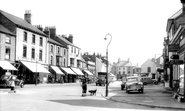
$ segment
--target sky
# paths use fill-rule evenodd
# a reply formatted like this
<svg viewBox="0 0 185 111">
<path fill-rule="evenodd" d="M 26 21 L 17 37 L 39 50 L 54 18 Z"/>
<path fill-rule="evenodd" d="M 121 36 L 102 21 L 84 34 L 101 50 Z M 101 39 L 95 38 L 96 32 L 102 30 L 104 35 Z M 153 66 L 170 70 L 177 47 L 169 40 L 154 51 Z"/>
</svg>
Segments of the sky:
<svg viewBox="0 0 185 111">
<path fill-rule="evenodd" d="M 151 3 L 151 0 L 0 0 L 0 10 L 4 11 L 24 19 L 25 10 L 31 10 L 32 18 L 32 25 L 42 25 L 42 27 L 49 26 L 55 26 L 57 35 L 66 35 L 73 34 L 73 44 L 81 48 L 82 53 L 87 52 L 90 54 L 97 53 L 101 53 L 101 55 L 106 55 L 106 50 L 108 46 L 108 58 L 110 62 L 117 62 L 119 57 L 122 60 L 130 60 L 134 64 L 138 64 L 139 66 L 145 62 L 148 59 L 154 58 L 159 56 L 162 54 L 164 37 L 167 37 L 166 28 L 167 24 L 167 20 L 174 14 L 182 7 L 180 0 L 153 0 Z M 111 36 L 108 36 L 107 36 L 108 32 Z M 107 39 L 104 41 L 105 35 Z M 110 43 L 111 37 L 112 35 L 112 40 Z M 108 41 L 110 44 L 108 45 Z"/>
</svg>

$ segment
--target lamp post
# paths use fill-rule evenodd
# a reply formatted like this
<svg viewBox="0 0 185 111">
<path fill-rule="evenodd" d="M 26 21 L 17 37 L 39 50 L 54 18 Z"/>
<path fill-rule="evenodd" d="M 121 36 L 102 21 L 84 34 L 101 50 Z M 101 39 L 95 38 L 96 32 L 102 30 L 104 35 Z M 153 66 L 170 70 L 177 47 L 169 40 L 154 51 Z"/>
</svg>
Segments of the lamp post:
<svg viewBox="0 0 185 111">
<path fill-rule="evenodd" d="M 108 57 L 108 47 L 110 43 L 112 40 L 112 35 L 108 33 L 109 34 L 106 34 L 104 39 L 107 40 L 107 36 L 109 35 L 111 37 L 106 49 L 106 56 L 107 60 L 106 71 L 106 90 L 105 95 L 107 98 L 108 94 L 108 68 L 109 64 Z"/>
</svg>

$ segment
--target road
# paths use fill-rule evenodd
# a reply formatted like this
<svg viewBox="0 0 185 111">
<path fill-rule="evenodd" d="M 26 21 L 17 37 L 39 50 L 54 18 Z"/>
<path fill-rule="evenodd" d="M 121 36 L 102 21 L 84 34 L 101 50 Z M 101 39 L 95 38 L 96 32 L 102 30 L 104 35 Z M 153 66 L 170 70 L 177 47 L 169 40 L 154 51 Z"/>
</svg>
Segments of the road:
<svg viewBox="0 0 185 111">
<path fill-rule="evenodd" d="M 105 91 L 105 87 L 103 86 L 95 86 L 95 84 L 88 84 L 88 90 L 91 89 L 96 89 L 98 90 L 96 96 L 90 96 L 88 93 L 86 97 L 81 97 L 81 87 L 79 83 L 67 83 L 65 84 L 48 84 L 33 86 L 35 85 L 27 85 L 26 84 L 24 88 L 17 88 L 16 86 L 16 93 L 0 93 L 0 111 L 113 111 L 111 110 L 118 111 L 151 111 L 155 110 L 160 111 L 173 111 L 173 110 L 154 108 L 147 107 L 138 105 L 127 104 L 111 101 L 108 100 L 102 97 L 102 95 Z M 113 90 L 120 90 L 120 84 L 119 82 L 110 83 L 109 90 L 115 89 Z M 115 94 L 110 91 L 109 95 L 113 95 Z"/>
</svg>

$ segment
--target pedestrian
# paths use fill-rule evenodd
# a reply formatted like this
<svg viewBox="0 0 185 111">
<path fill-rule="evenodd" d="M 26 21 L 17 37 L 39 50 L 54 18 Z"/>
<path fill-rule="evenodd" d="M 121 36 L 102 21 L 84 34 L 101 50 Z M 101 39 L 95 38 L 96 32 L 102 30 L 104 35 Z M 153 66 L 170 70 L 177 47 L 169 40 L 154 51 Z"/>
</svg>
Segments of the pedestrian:
<svg viewBox="0 0 185 111">
<path fill-rule="evenodd" d="M 82 89 L 82 97 L 86 96 L 87 88 L 87 86 L 86 79 L 82 79 L 82 85 L 81 83 Z"/>
</svg>

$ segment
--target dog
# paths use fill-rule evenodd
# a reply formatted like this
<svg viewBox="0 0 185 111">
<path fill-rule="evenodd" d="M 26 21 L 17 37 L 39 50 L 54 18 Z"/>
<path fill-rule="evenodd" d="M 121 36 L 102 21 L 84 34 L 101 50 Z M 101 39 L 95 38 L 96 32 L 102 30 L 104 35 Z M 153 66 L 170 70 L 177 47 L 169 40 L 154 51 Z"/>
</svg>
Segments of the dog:
<svg viewBox="0 0 185 111">
<path fill-rule="evenodd" d="M 89 92 L 91 96 L 96 95 L 97 89 L 93 90 L 89 90 Z"/>
</svg>

